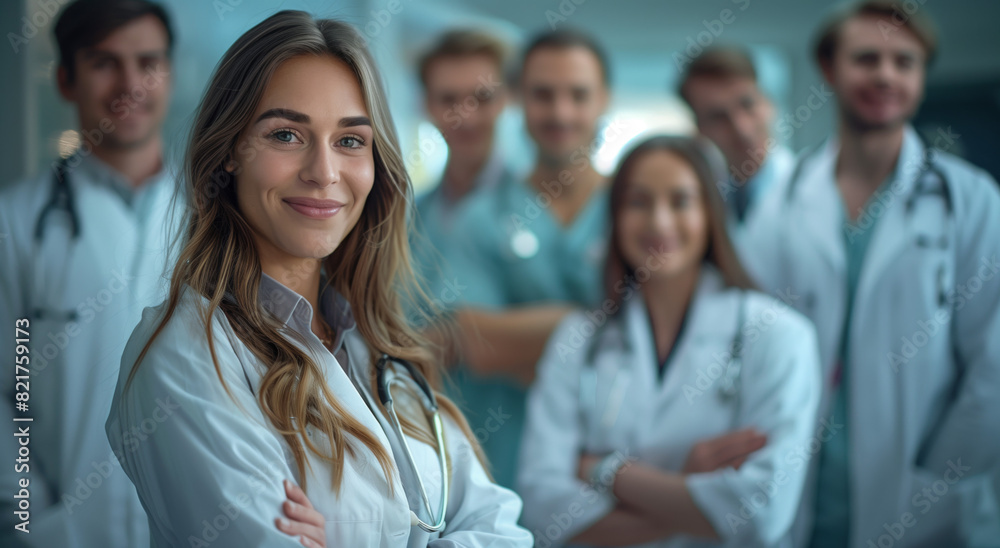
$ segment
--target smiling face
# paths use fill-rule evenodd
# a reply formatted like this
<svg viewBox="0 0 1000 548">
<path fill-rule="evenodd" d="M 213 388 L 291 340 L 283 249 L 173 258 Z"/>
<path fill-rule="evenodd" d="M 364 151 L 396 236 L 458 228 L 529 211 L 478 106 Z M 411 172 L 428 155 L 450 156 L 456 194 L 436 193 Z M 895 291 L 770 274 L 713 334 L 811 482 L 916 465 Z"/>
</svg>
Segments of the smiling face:
<svg viewBox="0 0 1000 548">
<path fill-rule="evenodd" d="M 618 245 L 625 262 L 633 269 L 648 264 L 660 264 L 658 268 L 650 268 L 653 277 L 662 279 L 675 277 L 697 267 L 705 256 L 709 238 L 709 226 L 706 206 L 698 177 L 693 167 L 678 154 L 664 150 L 654 150 L 642 154 L 634 163 L 626 180 L 626 186 L 617 219 Z"/>
<path fill-rule="evenodd" d="M 306 56 L 294 57 L 280 65 L 271 78 L 250 123 L 241 136 L 238 151 L 253 151 L 243 159 L 237 151 L 234 158 L 242 161 L 236 176 L 236 193 L 239 210 L 252 228 L 262 263 L 288 263 L 300 259 L 320 259 L 332 253 L 357 223 L 374 182 L 373 133 L 359 83 L 353 71 L 342 61 L 331 56 Z"/>
<path fill-rule="evenodd" d="M 522 96 L 527 130 L 537 145 L 542 156 L 557 164 L 569 163 L 574 152 L 580 153 L 586 151 L 596 136 L 597 122 L 607 106 L 608 94 L 603 78 L 603 70 L 597 55 L 583 47 L 569 47 L 565 48 L 543 47 L 531 53 L 525 61 L 522 73 Z"/>
<path fill-rule="evenodd" d="M 883 33 L 884 19 L 870 14 L 854 18 L 844 23 L 839 35 L 838 45 L 830 62 L 824 68 L 824 75 L 836 92 L 843 117 L 848 123 L 863 129 L 888 129 L 902 126 L 915 114 L 923 95 L 927 52 L 916 36 L 905 27 L 892 27 L 893 32 Z"/>
<path fill-rule="evenodd" d="M 452 154 L 464 157 L 486 158 L 490 153 L 497 121 L 505 105 L 506 91 L 502 84 L 502 71 L 496 60 L 487 55 L 442 56 L 429 64 L 426 74 L 426 92 L 425 103 L 430 119 L 441 132 Z"/>
<path fill-rule="evenodd" d="M 76 51 L 73 58 L 74 78 L 70 82 L 68 71 L 62 66 L 57 73 L 61 96 L 76 105 L 81 129 L 89 133 L 99 131 L 102 136 L 101 145 L 115 148 L 129 148 L 143 145 L 156 136 L 164 121 L 170 96 L 170 66 L 167 31 L 161 21 L 153 15 L 146 15 L 123 25 L 94 46 Z"/>
</svg>

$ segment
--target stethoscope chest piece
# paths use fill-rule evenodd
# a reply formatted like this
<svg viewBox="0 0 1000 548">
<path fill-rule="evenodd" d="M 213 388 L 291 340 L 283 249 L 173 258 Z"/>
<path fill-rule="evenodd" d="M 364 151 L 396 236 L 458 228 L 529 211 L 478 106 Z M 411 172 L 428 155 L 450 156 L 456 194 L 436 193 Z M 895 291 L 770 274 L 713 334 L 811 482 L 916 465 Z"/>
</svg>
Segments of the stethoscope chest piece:
<svg viewBox="0 0 1000 548">
<path fill-rule="evenodd" d="M 512 235 L 510 243 L 511 249 L 515 256 L 522 259 L 528 259 L 535 256 L 538 252 L 540 247 L 540 243 L 537 237 L 532 231 L 522 228 L 517 228 Z"/>
</svg>

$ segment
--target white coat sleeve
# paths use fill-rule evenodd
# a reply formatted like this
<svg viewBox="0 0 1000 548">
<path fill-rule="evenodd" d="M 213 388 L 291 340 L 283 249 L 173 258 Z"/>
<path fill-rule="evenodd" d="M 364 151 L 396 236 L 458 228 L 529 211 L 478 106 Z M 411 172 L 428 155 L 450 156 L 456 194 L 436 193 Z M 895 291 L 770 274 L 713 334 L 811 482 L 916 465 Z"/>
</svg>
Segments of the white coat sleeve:
<svg viewBox="0 0 1000 548">
<path fill-rule="evenodd" d="M 776 301 L 769 299 L 770 303 L 758 308 L 756 314 L 751 307 L 749 319 L 763 316 L 767 306 L 775 307 L 778 319 L 768 327 L 763 327 L 755 341 L 752 332 L 744 331 L 747 337 L 741 379 L 739 427 L 752 427 L 767 435 L 767 445 L 751 455 L 738 471 L 732 468 L 687 476 L 687 485 L 695 502 L 723 540 L 739 546 L 775 545 L 789 531 L 796 514 L 808 469 L 811 437 L 814 430 L 820 391 L 820 370 L 816 334 L 811 324 L 797 313 Z"/>
<path fill-rule="evenodd" d="M 510 548 L 529 548 L 532 544 L 531 534 L 517 524 L 521 509 L 521 500 L 515 493 L 496 484 L 489 478 L 474 452 L 468 439 L 460 428 L 449 418 L 443 416 L 449 453 L 452 465 L 449 505 L 444 532 L 440 537 L 429 542 L 428 546 L 434 548 L 476 548 L 485 547 Z"/>
<path fill-rule="evenodd" d="M 126 348 L 122 362 L 122 371 L 106 428 L 109 440 L 135 487 L 148 516 L 152 536 L 173 546 L 211 546 L 215 548 L 301 546 L 296 540 L 277 530 L 274 520 L 282 514 L 281 505 L 285 499 L 282 479 L 294 479 L 282 446 L 277 437 L 268 429 L 233 349 L 219 321 L 213 320 L 215 347 L 223 377 L 235 399 L 229 397 L 219 379 L 209 353 L 203 322 L 192 309 L 184 309 L 184 298 L 177 312 L 151 346 L 127 391 L 121 392 L 128 371 L 155 327 L 159 309 L 147 309 Z"/>
<path fill-rule="evenodd" d="M 957 466 L 957 459 L 974 474 L 990 471 L 1000 459 L 1000 334 L 1000 237 L 1000 193 L 994 180 L 978 169 L 973 177 L 952 178 L 952 186 L 961 184 L 958 201 L 954 205 L 954 221 L 957 225 L 955 286 L 948 295 L 954 314 L 950 329 L 955 358 L 963 372 L 959 379 L 955 397 L 921 463 L 922 467 L 938 477 Z"/>
<path fill-rule="evenodd" d="M 534 535 L 538 546 L 557 546 L 565 543 L 611 512 L 616 504 L 610 494 L 599 493 L 588 484 L 577 478 L 577 471 L 585 433 L 580 420 L 579 397 L 580 375 L 587 354 L 586 345 L 572 344 L 571 335 L 585 319 L 575 312 L 562 321 L 549 340 L 538 367 L 538 375 L 528 394 L 526 408 L 527 414 L 522 439 L 517 485 L 524 502 L 522 522 Z"/>
</svg>

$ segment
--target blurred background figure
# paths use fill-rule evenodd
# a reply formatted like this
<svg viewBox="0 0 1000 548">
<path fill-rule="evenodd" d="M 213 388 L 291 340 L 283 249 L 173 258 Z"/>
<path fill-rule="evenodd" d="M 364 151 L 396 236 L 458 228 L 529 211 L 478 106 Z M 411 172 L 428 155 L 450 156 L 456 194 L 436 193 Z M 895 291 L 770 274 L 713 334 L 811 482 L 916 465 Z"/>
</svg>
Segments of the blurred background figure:
<svg viewBox="0 0 1000 548">
<path fill-rule="evenodd" d="M 587 305 L 600 296 L 600 262 L 607 231 L 607 195 L 605 178 L 590 164 L 590 149 L 595 146 L 599 119 L 608 103 L 610 76 L 605 54 L 591 37 L 574 31 L 563 30 L 540 35 L 530 42 L 524 54 L 518 83 L 527 129 L 538 150 L 535 167 L 527 178 L 508 181 L 494 192 L 475 195 L 456 224 L 455 244 L 448 262 L 457 283 L 464 285 L 456 315 L 459 331 L 457 355 L 482 382 L 466 383 L 462 396 L 468 403 L 469 421 L 475 425 L 482 421 L 488 435 L 482 441 L 500 483 L 512 487 L 524 414 L 524 389 L 534 377 L 535 367 L 550 333 L 571 307 Z"/>
<path fill-rule="evenodd" d="M 448 279 L 441 260 L 448 252 L 443 248 L 453 241 L 452 231 L 458 208 L 474 190 L 488 191 L 511 177 L 502 152 L 497 145 L 497 122 L 506 105 L 508 93 L 505 75 L 508 48 L 501 40 L 483 31 L 468 29 L 457 29 L 446 32 L 420 60 L 419 72 L 427 115 L 443 137 L 448 149 L 447 161 L 439 184 L 417 198 L 417 224 L 420 234 L 414 240 L 414 259 L 429 285 L 431 296 L 439 306 L 445 307 L 458 299 L 459 285 Z"/>
<path fill-rule="evenodd" d="M 55 83 L 63 99 L 74 106 L 78 129 L 65 154 L 37 176 L 6 187 L 0 198 L 0 232 L 6 236 L 0 248 L 0 319 L 9 327 L 19 318 L 28 318 L 32 344 L 28 408 L 14 408 L 16 384 L 13 370 L 0 377 L 0 422 L 30 428 L 30 458 L 25 468 L 4 465 L 0 478 L 3 546 L 134 547 L 149 544 L 145 512 L 103 433 L 124 346 L 144 307 L 158 304 L 165 296 L 164 272 L 170 235 L 168 209 L 175 181 L 165 161 L 161 131 L 170 98 L 173 34 L 167 13 L 159 5 L 141 0 L 80 0 L 64 8 L 53 28 L 59 52 Z M 19 450 L 19 439 L 7 433 L 0 437 L 0 457 L 13 464 Z M 17 515 L 16 487 L 27 487 L 30 515 Z M 14 356 L 13 337 L 0 339 L 2 356 Z M 28 517 L 28 535 L 14 529 Z M 33 422 L 15 423 L 11 417 L 33 417 Z M 134 443 L 150 432 L 134 432 Z M 168 401 L 160 414 L 171 412 Z"/>
<path fill-rule="evenodd" d="M 794 156 L 772 133 L 775 115 L 775 107 L 758 85 L 756 68 L 748 52 L 737 47 L 714 47 L 695 57 L 686 67 L 678 92 L 692 110 L 698 131 L 712 141 L 724 154 L 728 169 L 724 180 L 716 181 L 715 185 L 723 199 L 728 227 L 738 251 L 743 250 L 742 240 L 747 227 L 758 221 L 764 195 L 781 192 L 794 164 Z"/>
<path fill-rule="evenodd" d="M 495 242 L 485 248 L 503 261 L 483 264 L 488 274 L 514 286 L 559 286 L 529 307 L 504 305 L 495 331 L 483 313 L 476 320 L 476 329 L 465 333 L 466 360 L 456 373 L 475 435 L 486 446 L 501 484 L 513 485 L 517 441 L 524 416 L 518 405 L 549 331 L 575 305 L 601 294 L 583 286 L 600 284 L 589 253 L 578 251 L 586 238 L 572 241 L 570 256 L 558 256 L 542 251 L 543 225 L 566 237 L 578 229 L 579 220 L 560 225 L 575 210 L 579 219 L 587 219 L 588 206 L 563 208 L 569 201 L 548 204 L 529 201 L 548 194 L 527 182 L 537 180 L 536 159 L 541 167 L 563 146 L 580 151 L 568 168 L 577 184 L 553 186 L 564 190 L 557 200 L 580 199 L 591 192 L 576 192 L 611 174 L 627 144 L 645 134 L 712 135 L 701 123 L 698 102 L 708 94 L 685 96 L 663 90 L 682 91 L 685 74 L 695 73 L 696 59 L 711 59 L 714 51 L 740 51 L 749 57 L 755 77 L 750 79 L 745 59 L 733 63 L 744 66 L 728 78 L 694 78 L 705 84 L 728 81 L 733 89 L 755 87 L 760 96 L 752 116 L 745 110 L 727 111 L 735 125 L 749 127 L 747 142 L 762 140 L 765 132 L 776 142 L 764 157 L 752 153 L 743 186 L 732 175 L 716 182 L 749 192 L 743 230 L 733 230 L 734 240 L 749 240 L 750 220 L 766 218 L 760 207 L 779 194 L 780 180 L 758 197 L 752 190 L 782 150 L 809 151 L 839 130 L 838 101 L 809 45 L 830 6 L 829 0 L 709 0 L 698 2 L 662 2 L 658 0 L 636 0 L 623 9 L 620 3 L 597 0 L 509 0 L 501 3 L 488 0 L 355 0 L 333 3 L 323 0 L 283 0 L 280 9 L 301 9 L 321 17 L 333 17 L 350 22 L 362 32 L 381 70 L 406 165 L 417 192 L 427 196 L 421 207 L 432 210 L 434 204 L 451 213 L 451 228 L 447 228 L 448 215 L 420 214 L 428 232 L 442 229 L 445 237 L 429 234 L 424 240 L 432 249 L 435 262 L 448 254 L 458 237 L 496 229 Z M 0 54 L 0 67 L 9 84 L 0 88 L 0 124 L 8 130 L 0 148 L 0 187 L 18 187 L 17 196 L 30 196 L 38 210 L 49 201 L 54 159 L 76 157 L 96 147 L 90 142 L 102 133 L 87 130 L 81 119 L 82 102 L 64 101 L 57 82 L 61 64 L 58 42 L 51 40 L 61 2 L 56 0 L 18 0 L 0 3 L 0 21 L 4 21 L 8 46 Z M 1000 174 L 1000 131 L 1000 58 L 1000 35 L 994 29 L 1000 14 L 1000 3 L 988 0 L 899 0 L 893 4 L 893 22 L 933 14 L 943 46 L 927 68 L 920 107 L 908 120 L 913 131 L 935 146 L 984 169 L 995 181 Z M 511 85 L 506 102 L 494 93 L 487 102 L 461 94 L 455 104 L 432 106 L 428 81 L 413 76 L 421 73 L 421 60 L 450 29 L 479 29 L 506 44 L 525 45 L 541 31 L 549 32 L 575 28 L 599 38 L 607 64 L 597 63 L 585 54 L 587 82 L 600 82 L 608 65 L 614 67 L 614 83 L 587 83 L 579 112 L 572 101 L 560 101 L 557 114 L 538 115 L 545 93 L 533 96 Z M 169 86 L 147 90 L 143 85 L 121 84 L 136 91 L 136 100 L 155 101 L 173 114 L 162 120 L 160 156 L 168 166 L 183 150 L 198 102 L 220 57 L 239 35 L 279 9 L 271 0 L 165 0 L 175 18 L 168 42 L 173 57 L 184 59 L 184 71 L 169 73 Z M 31 259 L 58 254 L 71 232 L 68 215 L 59 207 L 46 217 L 43 243 L 35 244 L 32 207 L 7 205 L 16 201 L 5 196 L 0 212 L 0 256 L 18 282 L 32 270 Z M 130 291 L 115 294 L 110 306 L 101 304 L 120 283 L 85 290 L 80 283 L 91 275 L 56 267 L 47 271 L 47 277 L 67 272 L 67 291 L 81 291 L 70 307 L 82 303 L 93 318 L 78 311 L 79 336 L 64 330 L 69 319 L 54 319 L 41 336 L 57 356 L 53 364 L 69 355 L 59 341 L 99 340 L 85 328 L 119 321 L 115 307 L 138 290 L 138 281 L 128 280 Z M 457 199 L 464 189 L 448 187 L 448 180 L 461 180 L 471 187 L 485 181 L 497 165 L 505 166 L 495 184 L 482 187 L 525 189 L 515 210 L 498 221 L 485 215 L 472 224 L 474 231 L 460 229 L 461 210 L 477 201 L 472 191 Z M 526 225 L 533 235 L 518 232 L 517 249 L 524 254 L 539 245 L 537 263 L 548 261 L 571 273 L 575 283 L 524 268 L 503 269 L 504 261 L 515 264 L 514 237 L 502 225 L 531 215 L 536 217 Z M 476 291 L 468 281 L 444 272 L 424 272 L 435 283 L 450 279 L 452 287 L 432 288 L 432 297 L 452 311 L 467 298 L 471 309 Z M 841 314 L 825 313 L 804 289 L 842 291 L 847 281 L 832 280 L 821 286 L 783 287 L 807 316 L 836 324 Z M 483 142 L 444 134 L 460 117 L 464 128 L 486 136 L 489 132 L 473 120 L 485 121 L 497 109 L 489 155 Z M 966 521 L 987 521 L 993 517 L 987 500 L 980 508 L 932 502 L 928 516 L 950 507 Z M 81 242 L 101 233 L 87 230 L 87 219 L 103 219 L 109 207 L 85 203 L 78 192 Z M 23 312 L 7 302 L 23 303 L 38 291 L 7 285 L 0 317 L 7 318 Z M 107 254 L 125 254 L 126 245 L 108 245 L 138 231 L 122 230 L 115 238 L 91 245 L 95 262 Z M 838 338 L 818 327 L 824 367 L 829 367 L 838 353 Z M 904 317 L 915 325 L 906 335 L 909 341 L 918 320 L 902 309 L 884 308 L 885 323 Z M 53 398 L 42 387 L 47 372 L 58 371 L 55 365 L 37 373 L 39 401 Z M 120 120 L 124 101 L 106 116 L 122 129 L 129 120 Z M 896 484 L 880 477 L 871 481 L 889 496 Z M 95 30 L 110 24 L 107 14 L 96 7 L 101 23 L 84 25 Z M 107 459 L 71 460 L 64 465 L 92 466 Z M 818 221 L 807 217 L 789 230 L 802 231 Z M 473 55 L 467 60 L 487 66 L 492 55 Z M 608 97 L 600 109 L 594 99 L 602 85 Z M 82 162 L 70 182 L 89 178 Z M 830 377 L 824 377 L 825 406 L 830 405 Z M 459 66 L 438 58 L 430 64 L 438 68 Z M 737 148 L 728 156 L 730 164 L 750 147 Z M 893 23 L 885 36 L 892 38 L 904 33 Z M 748 243 L 736 245 L 749 266 Z M 45 435 L 69 436 L 58 424 Z M 477 152 L 455 153 L 467 140 Z M 468 388 L 475 378 L 484 383 L 483 392 Z M 128 167 L 116 167 L 125 177 L 141 171 Z M 957 290 L 963 281 L 957 277 L 943 280 Z M 914 202 L 915 211 L 932 201 L 923 197 Z M 816 445 L 812 455 L 827 451 L 827 441 Z M 503 340 L 489 337 L 505 329 L 511 336 Z M 735 217 L 735 192 L 726 201 Z M 107 269 L 99 274 L 110 284 L 114 275 Z M 155 219 L 143 219 L 143 227 L 163 224 Z M 929 408 L 911 412 L 921 417 L 934 412 Z M 713 138 L 725 152 L 725 137 Z M 906 539 L 922 538 L 907 528 Z M 39 277 L 38 284 L 63 283 Z M 745 158 L 738 165 L 737 175 L 743 175 Z M 541 182 L 559 182 L 557 177 L 542 177 Z M 65 255 L 68 263 L 85 254 Z M 921 498 L 918 514 L 931 498 Z M 923 527 L 931 527 L 931 518 L 920 520 Z M 1000 472 L 1000 459 L 994 459 L 991 465 Z M 885 531 L 896 546 L 903 542 Z M 70 483 L 83 472 L 72 470 Z M 547 125 L 544 120 L 573 120 Z M 989 292 L 976 292 L 975 303 Z M 77 486 L 63 489 L 73 497 Z M 956 430 L 950 422 L 938 428 Z M 793 214 L 780 209 L 779 218 Z M 995 394 L 985 382 L 982 390 Z M 59 499 L 59 493 L 40 498 Z M 103 312 L 86 303 L 91 299 Z M 81 22 L 95 16 L 81 14 Z M 530 75 L 518 73 L 522 83 Z M 887 226 L 881 218 L 874 227 Z M 985 289 L 996 282 L 982 281 Z M 925 346 L 920 355 L 931 356 Z"/>
<path fill-rule="evenodd" d="M 589 0 L 585 2 L 518 0 L 495 2 L 487 0 L 351 0 L 334 4 L 320 0 L 283 0 L 282 9 L 300 9 L 349 21 L 362 31 L 383 70 L 406 161 L 419 193 L 440 183 L 449 149 L 427 114 L 421 81 L 414 77 L 421 57 L 445 31 L 455 28 L 481 28 L 511 44 L 523 44 L 541 29 L 578 28 L 598 35 L 614 69 L 614 91 L 604 118 L 610 122 L 599 128 L 601 145 L 591 157 L 595 170 L 608 176 L 627 143 L 642 132 L 690 133 L 696 130 L 692 111 L 677 93 L 664 95 L 664 89 L 678 90 L 685 70 L 697 56 L 714 47 L 738 46 L 752 57 L 760 91 L 775 107 L 773 138 L 794 152 L 821 141 L 834 127 L 833 105 L 808 46 L 812 33 L 831 4 L 829 0 L 708 0 L 700 2 L 632 1 L 627 12 L 613 2 Z M 1000 17 L 1000 4 L 991 0 L 898 0 L 900 18 L 914 11 L 933 13 L 945 44 L 928 76 L 926 98 L 913 126 L 926 135 L 949 127 L 959 138 L 950 150 L 1000 177 L 1000 137 L 994 129 L 1000 118 L 1000 62 L 994 54 L 1000 47 L 1000 38 L 990 24 Z M 12 81 L 0 90 L 0 124 L 24 130 L 22 137 L 6 139 L 0 153 L 0 186 L 41 171 L 60 150 L 73 128 L 74 112 L 62 103 L 52 83 L 57 64 L 55 46 L 48 39 L 54 23 L 54 0 L 17 0 L 0 4 L 9 47 L 0 53 L 0 68 Z M 277 9 L 270 0 L 168 0 L 177 28 L 176 55 L 185 60 L 185 70 L 176 74 L 170 117 L 163 128 L 168 154 L 178 152 L 191 123 L 191 115 L 216 63 L 237 36 Z M 520 105 L 514 102 L 499 116 L 495 142 L 511 169 L 522 175 L 532 168 L 535 147 L 524 131 Z"/>
<path fill-rule="evenodd" d="M 821 389 L 815 331 L 806 319 L 776 299 L 757 293 L 727 237 L 724 209 L 714 183 L 722 170 L 713 170 L 705 145 L 694 138 L 657 136 L 643 141 L 627 154 L 612 181 L 610 212 L 612 231 L 604 272 L 604 299 L 600 307 L 568 316 L 554 332 L 539 366 L 538 381 L 531 387 L 518 482 L 526 507 L 521 521 L 536 535 L 536 546 L 559 545 L 571 539 L 588 545 L 697 546 L 777 546 L 786 543 L 809 467 L 798 449 L 810 443 Z M 763 498 L 766 502 L 747 512 L 744 501 Z"/>
<path fill-rule="evenodd" d="M 989 174 L 947 152 L 948 135 L 922 138 L 910 123 L 924 96 L 925 71 L 936 55 L 938 39 L 930 20 L 920 12 L 901 19 L 896 5 L 886 0 L 866 0 L 836 10 L 818 32 L 814 55 L 837 102 L 838 127 L 828 140 L 802 154 L 783 195 L 771 196 L 749 252 L 762 286 L 770 290 L 789 288 L 799 296 L 794 303 L 817 327 L 823 363 L 824 395 L 820 413 L 840 430 L 820 447 L 815 462 L 817 479 L 800 516 L 797 544 L 821 547 L 892 545 L 937 547 L 994 545 L 1000 537 L 1000 511 L 990 476 L 1000 458 L 1000 331 L 1000 238 L 1000 192 Z"/>
</svg>

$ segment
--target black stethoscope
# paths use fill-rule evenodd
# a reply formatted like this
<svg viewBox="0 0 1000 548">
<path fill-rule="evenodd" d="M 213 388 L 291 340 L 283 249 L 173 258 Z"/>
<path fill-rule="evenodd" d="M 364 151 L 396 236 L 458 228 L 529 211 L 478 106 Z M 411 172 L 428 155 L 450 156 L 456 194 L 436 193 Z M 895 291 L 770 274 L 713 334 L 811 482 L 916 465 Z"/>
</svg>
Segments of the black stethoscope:
<svg viewBox="0 0 1000 548">
<path fill-rule="evenodd" d="M 62 158 L 57 162 L 52 177 L 53 187 L 48 200 L 41 211 L 35 225 L 34 238 L 36 243 L 40 243 L 44 236 L 46 218 L 50 213 L 62 209 L 68 214 L 71 226 L 71 238 L 75 240 L 79 237 L 81 229 L 73 191 L 68 179 L 68 158 Z"/>
<path fill-rule="evenodd" d="M 906 215 L 911 215 L 918 198 L 925 196 L 939 196 L 943 202 L 947 223 L 950 227 L 954 219 L 953 200 L 951 194 L 951 184 L 943 169 L 939 167 L 935 161 L 935 151 L 918 132 L 917 137 L 923 149 L 921 164 L 915 176 L 915 188 L 906 199 L 904 206 Z M 786 188 L 785 203 L 790 203 L 801 178 L 806 161 L 814 154 L 819 152 L 822 144 L 803 154 L 797 161 Z M 935 247 L 946 251 L 950 245 L 948 234 L 940 234 L 937 238 L 923 234 L 917 234 L 914 239 L 917 246 L 923 248 Z M 938 270 L 937 280 L 939 306 L 945 306 L 948 291 L 944 264 Z M 935 177 L 941 182 L 938 186 L 924 184 L 928 176 Z"/>
<path fill-rule="evenodd" d="M 949 180 L 942 169 L 935 164 L 934 149 L 918 134 L 918 138 L 923 149 L 923 155 L 921 165 L 915 177 L 916 187 L 907 199 L 904 206 L 907 214 L 911 213 L 917 198 L 926 195 L 933 195 L 940 196 L 944 201 L 946 213 L 950 216 L 953 212 L 952 199 L 949 192 L 950 186 Z M 799 156 L 786 188 L 785 202 L 790 202 L 802 176 L 802 172 L 806 162 L 813 154 L 818 153 L 821 145 Z M 936 176 L 942 184 L 938 187 L 927 187 L 924 182 L 928 175 Z M 917 243 L 923 247 L 929 247 L 934 243 L 921 234 Z M 948 244 L 943 235 L 938 241 L 938 247 L 946 248 Z"/>
<path fill-rule="evenodd" d="M 36 245 L 36 249 L 40 249 L 44 238 L 47 218 L 51 213 L 62 210 L 68 214 L 70 226 L 70 242 L 74 241 L 80 237 L 81 231 L 80 220 L 73 191 L 68 179 L 68 158 L 61 158 L 54 168 L 52 180 L 52 189 L 48 200 L 43 207 L 36 221 L 33 237 Z M 36 307 L 32 312 L 32 317 L 39 320 L 55 316 L 57 320 L 74 321 L 78 318 L 75 310 L 60 312 L 48 308 Z M 65 287 L 69 269 L 64 269 L 63 276 L 63 286 Z"/>
</svg>

